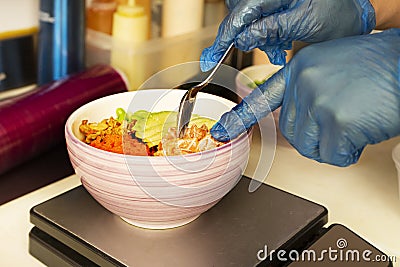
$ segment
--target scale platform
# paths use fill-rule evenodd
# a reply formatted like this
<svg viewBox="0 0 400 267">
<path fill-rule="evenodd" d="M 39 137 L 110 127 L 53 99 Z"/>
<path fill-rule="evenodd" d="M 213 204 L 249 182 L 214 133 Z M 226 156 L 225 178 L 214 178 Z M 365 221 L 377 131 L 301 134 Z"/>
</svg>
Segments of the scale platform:
<svg viewBox="0 0 400 267">
<path fill-rule="evenodd" d="M 315 266 L 310 264 L 302 265 L 297 261 L 285 260 L 281 257 L 273 257 L 275 251 L 297 252 L 301 253 L 304 249 L 324 246 L 325 236 L 335 239 L 337 234 L 352 240 L 358 240 L 360 244 L 371 249 L 376 253 L 380 252 L 343 226 L 335 225 L 327 229 L 323 226 L 328 222 L 327 210 L 322 206 L 302 198 L 265 184 L 253 193 L 247 191 L 251 179 L 243 176 L 239 183 L 215 206 L 187 225 L 167 230 L 150 230 L 132 226 L 102 207 L 80 186 L 33 207 L 30 212 L 30 219 L 34 225 L 29 235 L 29 252 L 48 266 L 167 266 L 190 266 L 194 267 L 221 266 Z M 347 265 L 342 262 L 334 266 L 370 266 L 368 265 Z M 376 266 L 391 266 L 391 262 L 386 262 Z M 330 266 L 325 264 L 316 266 Z"/>
</svg>

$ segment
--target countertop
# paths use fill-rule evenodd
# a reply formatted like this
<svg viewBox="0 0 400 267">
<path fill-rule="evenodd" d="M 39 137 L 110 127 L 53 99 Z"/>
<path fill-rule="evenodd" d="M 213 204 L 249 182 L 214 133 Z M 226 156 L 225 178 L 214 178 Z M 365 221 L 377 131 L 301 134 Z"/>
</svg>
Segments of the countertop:
<svg viewBox="0 0 400 267">
<path fill-rule="evenodd" d="M 398 257 L 394 266 L 400 266 L 400 202 L 396 169 L 391 157 L 391 152 L 394 146 L 400 142 L 400 137 L 389 140 L 376 145 L 371 145 L 366 148 L 358 164 L 345 168 L 341 168 L 315 162 L 299 155 L 297 151 L 288 145 L 278 133 L 278 142 L 272 167 L 266 179 L 266 183 L 323 205 L 328 209 L 329 219 L 329 224 L 338 223 L 346 226 L 388 255 Z M 0 206 L 0 266 L 44 266 L 40 262 L 30 255 L 28 251 L 28 233 L 33 226 L 29 221 L 29 211 L 33 206 L 81 184 L 76 175 L 71 175 L 4 204 Z M 251 174 L 254 169 L 254 161 L 250 161 L 245 175 Z M 256 140 L 252 146 L 256 148 L 260 145 Z M 255 156 L 253 151 L 251 157 Z"/>
</svg>

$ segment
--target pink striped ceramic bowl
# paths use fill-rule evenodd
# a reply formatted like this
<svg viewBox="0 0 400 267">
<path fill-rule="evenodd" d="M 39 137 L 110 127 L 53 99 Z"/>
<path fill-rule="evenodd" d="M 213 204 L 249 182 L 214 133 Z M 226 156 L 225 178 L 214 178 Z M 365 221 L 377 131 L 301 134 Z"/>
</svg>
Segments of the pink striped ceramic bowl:
<svg viewBox="0 0 400 267">
<path fill-rule="evenodd" d="M 136 226 L 153 229 L 162 229 L 180 226 L 192 221 L 214 205 L 237 184 L 247 164 L 250 147 L 250 133 L 243 134 L 234 140 L 215 149 L 189 155 L 161 157 L 124 155 L 105 151 L 89 146 L 82 141 L 82 136 L 79 131 L 80 122 L 86 119 L 93 123 L 114 115 L 116 109 L 120 107 L 132 112 L 143 109 L 150 111 L 175 110 L 185 91 L 181 90 L 160 89 L 158 90 L 143 90 L 116 94 L 95 100 L 77 109 L 69 118 L 66 124 L 65 133 L 67 146 L 71 162 L 84 187 L 101 205 L 127 222 Z M 199 93 L 196 103 L 194 113 L 206 117 L 217 119 L 225 112 L 231 109 L 236 103 L 220 97 L 204 93 Z"/>
</svg>

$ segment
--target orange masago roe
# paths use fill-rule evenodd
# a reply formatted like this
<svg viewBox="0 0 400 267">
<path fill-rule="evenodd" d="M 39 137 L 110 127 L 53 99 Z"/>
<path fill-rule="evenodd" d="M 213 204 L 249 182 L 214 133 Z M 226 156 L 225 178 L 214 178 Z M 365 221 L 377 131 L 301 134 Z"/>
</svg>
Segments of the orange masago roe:
<svg viewBox="0 0 400 267">
<path fill-rule="evenodd" d="M 134 155 L 143 156 L 148 155 L 149 149 L 146 144 L 143 143 L 138 140 L 133 138 L 128 134 L 122 135 L 122 124 L 118 121 L 112 117 L 108 118 L 110 119 L 105 119 L 98 123 L 90 123 L 86 120 L 83 120 L 79 128 L 81 133 L 85 135 L 84 141 L 88 144 L 96 148 L 107 151 L 122 154 Z"/>
<path fill-rule="evenodd" d="M 91 142 L 90 145 L 97 148 L 107 151 L 123 154 L 122 137 L 121 135 L 115 134 L 110 134 L 106 135 L 102 136 L 104 137 L 99 136 L 95 137 L 97 138 Z"/>
</svg>

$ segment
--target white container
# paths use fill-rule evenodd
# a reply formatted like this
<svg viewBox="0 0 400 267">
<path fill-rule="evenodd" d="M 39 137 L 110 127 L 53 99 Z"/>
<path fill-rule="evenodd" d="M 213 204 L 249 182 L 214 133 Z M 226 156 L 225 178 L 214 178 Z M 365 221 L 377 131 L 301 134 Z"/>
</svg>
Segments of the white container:
<svg viewBox="0 0 400 267">
<path fill-rule="evenodd" d="M 36 84 L 36 79 L 37 75 L 35 66 L 36 62 L 36 46 L 39 18 L 39 0 L 1 0 L 0 16 L 1 20 L 0 27 L 0 92 L 14 90 L 19 88 Z"/>
<path fill-rule="evenodd" d="M 0 16 L 1 20 L 0 27 L 0 39 L 13 38 L 16 36 L 29 35 L 33 32 L 37 32 L 39 24 L 39 0 L 1 0 Z"/>
<path fill-rule="evenodd" d="M 396 167 L 397 171 L 398 178 L 399 194 L 399 198 L 400 196 L 400 143 L 394 147 L 394 148 L 392 152 L 392 157 Z"/>
<path fill-rule="evenodd" d="M 174 65 L 194 61 L 199 61 L 202 50 L 206 47 L 210 46 L 213 42 L 217 33 L 218 25 L 206 27 L 192 33 L 185 34 L 174 37 L 164 38 L 158 38 L 152 39 L 134 46 L 128 47 L 122 42 L 112 42 L 111 36 L 88 29 L 86 39 L 86 63 L 88 67 L 98 64 L 110 64 L 110 55 L 111 47 L 116 50 L 120 50 L 126 57 L 127 61 L 141 62 L 141 78 L 131 82 L 133 85 L 130 90 L 137 88 L 146 80 L 156 73 Z"/>
</svg>

